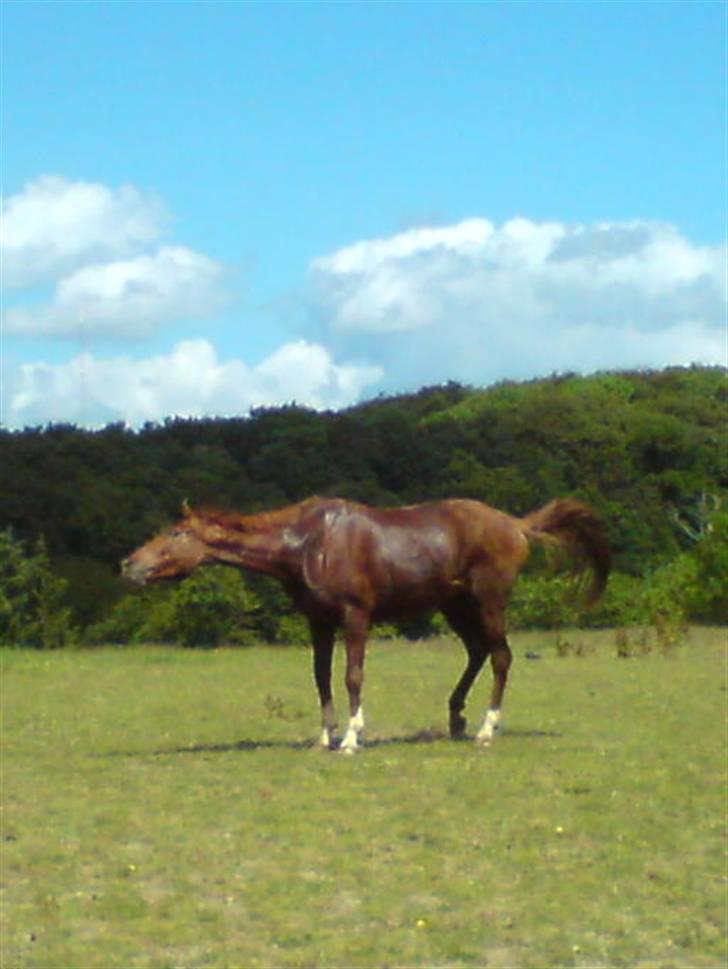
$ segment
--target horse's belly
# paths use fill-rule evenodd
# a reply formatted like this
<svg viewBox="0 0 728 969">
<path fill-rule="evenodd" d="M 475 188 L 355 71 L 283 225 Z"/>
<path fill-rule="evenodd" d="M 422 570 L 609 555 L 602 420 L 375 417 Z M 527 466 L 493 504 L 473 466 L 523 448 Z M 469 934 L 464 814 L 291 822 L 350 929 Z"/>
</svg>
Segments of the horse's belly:
<svg viewBox="0 0 728 969">
<path fill-rule="evenodd" d="M 441 608 L 448 600 L 463 592 L 464 584 L 456 581 L 445 581 L 439 576 L 428 581 L 420 579 L 417 583 L 407 583 L 401 582 L 387 590 L 376 603 L 373 618 L 386 620 L 404 617 Z"/>
</svg>

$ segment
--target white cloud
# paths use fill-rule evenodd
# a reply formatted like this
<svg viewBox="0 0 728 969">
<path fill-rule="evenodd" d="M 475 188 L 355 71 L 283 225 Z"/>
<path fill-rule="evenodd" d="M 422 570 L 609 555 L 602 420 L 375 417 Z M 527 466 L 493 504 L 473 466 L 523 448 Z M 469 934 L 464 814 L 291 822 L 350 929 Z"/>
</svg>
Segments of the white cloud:
<svg viewBox="0 0 728 969">
<path fill-rule="evenodd" d="M 19 193 L 3 200 L 0 228 L 0 256 L 3 268 L 3 285 L 7 288 L 22 288 L 57 277 L 87 263 L 128 254 L 152 242 L 160 236 L 166 220 L 164 208 L 159 199 L 130 185 L 113 189 L 99 183 L 71 180 L 55 175 L 45 175 L 27 184 Z"/>
<path fill-rule="evenodd" d="M 726 361 L 726 247 L 694 245 L 670 225 L 643 222 L 603 223 L 587 226 L 533 222 L 519 217 L 497 228 L 485 220 L 473 219 L 449 227 L 401 233 L 390 238 L 361 242 L 311 263 L 311 315 L 317 324 L 317 337 L 341 357 L 367 359 L 384 368 L 387 386 L 401 388 L 454 378 L 481 384 L 502 377 L 524 377 L 557 371 Z"/>
<path fill-rule="evenodd" d="M 338 366 L 324 348 L 301 341 L 285 345 L 256 367 L 250 367 L 240 360 L 220 361 L 213 346 L 204 339 L 180 342 L 170 354 L 138 360 L 123 356 L 103 360 L 84 353 L 64 364 L 33 363 L 21 365 L 8 387 L 4 420 L 9 427 L 31 426 L 48 422 L 69 422 L 97 426 L 116 420 L 135 425 L 172 416 L 225 416 L 246 414 L 251 407 L 292 401 L 317 408 L 337 408 L 354 402 L 366 387 L 380 378 L 381 372 L 373 367 Z"/>
<path fill-rule="evenodd" d="M 245 415 L 251 407 L 293 401 L 319 408 L 345 406 L 374 391 L 411 389 L 452 379 L 482 385 L 504 377 L 516 379 L 569 370 L 577 371 L 693 363 L 726 363 L 726 247 L 694 244 L 671 226 L 641 221 L 582 225 L 514 219 L 499 227 L 476 217 L 447 227 L 421 228 L 378 239 L 361 241 L 312 262 L 307 299 L 308 339 L 286 343 L 254 368 L 239 359 L 219 360 L 215 348 L 204 338 L 180 343 L 167 355 L 137 359 L 83 354 L 63 363 L 7 364 L 2 419 L 10 427 L 60 420 L 97 425 L 120 419 L 133 425 L 174 415 Z M 174 321 L 213 315 L 224 301 L 225 269 L 209 257 L 179 245 L 159 246 L 160 208 L 132 187 L 116 190 L 47 176 L 8 201 L 2 252 L 9 257 L 14 281 L 29 286 L 40 278 L 55 280 L 55 289 L 44 304 L 34 290 L 7 308 L 3 324 L 5 335 L 67 339 L 106 337 L 141 340 Z M 49 223 L 44 225 L 42 199 L 48 201 Z"/>
<path fill-rule="evenodd" d="M 449 250 L 465 254 L 476 251 L 485 244 L 494 231 L 493 226 L 485 220 L 473 218 L 449 227 L 420 227 L 388 238 L 362 241 L 340 250 L 330 256 L 320 258 L 314 262 L 314 267 L 326 271 L 338 273 L 362 272 L 395 259 L 404 259 L 427 252 L 435 252 L 439 250 Z"/>
<path fill-rule="evenodd" d="M 4 287 L 29 291 L 10 302 L 6 296 L 2 325 L 6 335 L 78 340 L 80 332 L 88 342 L 97 338 L 143 339 L 162 326 L 180 320 L 212 316 L 223 304 L 224 267 L 205 255 L 180 245 L 158 245 L 166 216 L 159 200 L 128 184 L 115 190 L 98 183 L 71 180 L 46 174 L 4 202 L 0 241 Z M 50 284 L 55 284 L 50 300 L 42 301 Z"/>
<path fill-rule="evenodd" d="M 397 332 L 419 329 L 438 321 L 438 308 L 431 298 L 432 292 L 449 287 L 456 266 L 468 266 L 493 233 L 493 227 L 484 220 L 472 219 L 448 228 L 419 228 L 385 239 L 362 241 L 312 263 L 312 279 L 318 308 L 328 320 L 333 331 Z"/>
<path fill-rule="evenodd" d="M 88 265 L 61 279 L 57 286 L 52 303 L 11 308 L 5 313 L 4 324 L 7 334 L 77 338 L 81 327 L 86 336 L 137 338 L 148 336 L 161 325 L 176 320 L 209 316 L 218 308 L 222 301 L 221 281 L 223 277 L 222 266 L 207 257 L 182 246 L 167 246 L 150 255 L 140 255 L 128 259 Z"/>
</svg>

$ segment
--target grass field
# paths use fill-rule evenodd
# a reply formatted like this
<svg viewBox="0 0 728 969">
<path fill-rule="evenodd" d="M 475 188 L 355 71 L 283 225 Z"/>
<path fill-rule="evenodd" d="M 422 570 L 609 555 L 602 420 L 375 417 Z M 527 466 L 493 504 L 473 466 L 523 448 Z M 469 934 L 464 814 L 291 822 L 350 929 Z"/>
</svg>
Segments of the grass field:
<svg viewBox="0 0 728 969">
<path fill-rule="evenodd" d="M 368 657 L 365 698 L 368 748 L 352 758 L 311 749 L 319 724 L 307 650 L 260 648 L 204 652 L 156 648 L 48 654 L 7 650 L 2 657 L 2 969 L 114 969 L 118 967 L 510 967 L 722 967 L 726 965 L 726 632 L 693 629 L 687 644 L 672 651 L 617 660 L 613 633 L 576 634 L 583 655 L 558 656 L 555 634 L 513 636 L 515 663 L 506 703 L 505 732 L 489 751 L 445 738 L 446 698 L 464 662 L 456 642 L 373 644 Z M 484 711 L 489 672 L 472 691 L 470 730 Z M 336 673 L 340 714 L 344 710 L 339 661 Z"/>
</svg>

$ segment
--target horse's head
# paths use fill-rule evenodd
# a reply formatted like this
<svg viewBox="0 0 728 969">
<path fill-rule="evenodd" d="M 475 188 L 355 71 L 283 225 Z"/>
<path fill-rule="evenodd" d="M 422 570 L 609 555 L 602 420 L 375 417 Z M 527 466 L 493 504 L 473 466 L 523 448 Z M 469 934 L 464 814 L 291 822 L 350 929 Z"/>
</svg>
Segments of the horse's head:
<svg viewBox="0 0 728 969">
<path fill-rule="evenodd" d="M 184 578 L 206 561 L 208 549 L 195 529 L 196 520 L 193 512 L 185 505 L 183 518 L 174 525 L 159 534 L 137 549 L 121 563 L 122 576 L 142 585 L 158 581 Z"/>
</svg>

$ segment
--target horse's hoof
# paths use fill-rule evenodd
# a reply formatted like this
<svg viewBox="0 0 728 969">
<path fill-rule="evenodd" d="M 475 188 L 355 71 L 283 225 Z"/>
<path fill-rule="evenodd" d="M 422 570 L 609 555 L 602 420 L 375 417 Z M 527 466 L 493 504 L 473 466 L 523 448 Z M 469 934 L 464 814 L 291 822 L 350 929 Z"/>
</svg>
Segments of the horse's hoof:
<svg viewBox="0 0 728 969">
<path fill-rule="evenodd" d="M 450 715 L 450 735 L 451 739 L 459 739 L 463 737 L 465 733 L 467 722 L 465 717 L 458 713 Z"/>
<path fill-rule="evenodd" d="M 352 747 L 348 746 L 343 746 L 343 745 L 338 748 L 338 752 L 342 754 L 352 756 L 358 752 L 359 748 Z"/>
<path fill-rule="evenodd" d="M 480 747 L 485 748 L 489 748 L 501 731 L 496 727 L 494 730 L 486 733 L 480 731 L 475 738 L 475 744 Z"/>
</svg>

